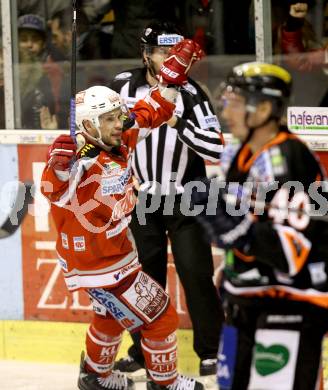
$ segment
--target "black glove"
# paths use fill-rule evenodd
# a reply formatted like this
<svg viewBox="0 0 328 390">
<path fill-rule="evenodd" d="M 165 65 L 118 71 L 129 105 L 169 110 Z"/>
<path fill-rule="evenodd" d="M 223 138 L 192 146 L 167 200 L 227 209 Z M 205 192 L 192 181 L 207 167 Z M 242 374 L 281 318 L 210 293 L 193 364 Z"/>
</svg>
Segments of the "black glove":
<svg viewBox="0 0 328 390">
<path fill-rule="evenodd" d="M 210 215 L 206 212 L 208 204 L 212 201 L 209 196 L 210 192 L 210 186 L 215 185 L 215 181 L 204 178 L 200 180 L 204 183 L 206 188 L 205 192 L 193 192 L 191 201 L 195 205 L 205 205 L 204 209 L 196 218 L 203 227 L 210 239 L 219 247 L 225 249 L 229 249 L 233 248 L 243 250 L 245 251 L 252 239 L 253 226 L 255 221 L 252 215 L 248 210 L 243 215 L 237 216 L 230 215 L 227 211 L 227 205 L 224 197 L 225 193 L 222 188 L 218 189 L 219 194 L 216 206 L 216 211 L 215 215 Z"/>
<path fill-rule="evenodd" d="M 123 128 L 122 130 L 124 131 L 134 127 L 135 125 L 136 114 L 132 112 L 129 112 L 129 115 L 124 115 L 123 120 Z"/>
</svg>

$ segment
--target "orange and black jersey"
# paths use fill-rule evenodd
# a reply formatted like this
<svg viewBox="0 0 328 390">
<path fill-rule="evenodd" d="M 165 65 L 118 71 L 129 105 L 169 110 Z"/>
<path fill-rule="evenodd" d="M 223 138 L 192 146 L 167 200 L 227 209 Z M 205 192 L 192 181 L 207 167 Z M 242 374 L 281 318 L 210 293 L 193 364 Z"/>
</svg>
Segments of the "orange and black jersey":
<svg viewBox="0 0 328 390">
<path fill-rule="evenodd" d="M 253 155 L 248 144 L 230 144 L 222 154 L 221 162 L 226 181 L 229 187 L 229 193 L 243 201 L 243 197 L 249 198 L 257 221 L 254 225 L 254 237 L 246 254 L 235 250 L 227 254 L 225 287 L 228 292 L 235 295 L 273 296 L 306 301 L 328 308 L 328 222 L 309 216 L 311 207 L 324 209 L 327 205 L 327 200 L 320 184 L 324 179 L 324 173 L 318 161 L 305 144 L 283 127 L 276 137 Z M 254 201 L 260 198 L 260 203 Z"/>
</svg>

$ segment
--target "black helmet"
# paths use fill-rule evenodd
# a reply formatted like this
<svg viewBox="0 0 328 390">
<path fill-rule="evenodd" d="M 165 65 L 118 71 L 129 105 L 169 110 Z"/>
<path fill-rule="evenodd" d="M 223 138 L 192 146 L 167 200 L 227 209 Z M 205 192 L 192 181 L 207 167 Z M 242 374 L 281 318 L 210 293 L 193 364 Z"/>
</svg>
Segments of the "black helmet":
<svg viewBox="0 0 328 390">
<path fill-rule="evenodd" d="M 291 94 L 292 80 L 290 73 L 283 68 L 273 64 L 257 62 L 249 62 L 234 67 L 228 76 L 224 87 L 233 90 L 246 98 L 247 104 L 249 106 L 256 106 L 260 101 L 269 100 L 273 103 L 272 117 L 279 118 L 283 115 L 283 112 Z"/>
<path fill-rule="evenodd" d="M 145 27 L 140 37 L 141 45 L 143 49 L 147 46 L 172 46 L 181 41 L 183 37 L 181 33 L 174 23 L 167 21 L 154 21 Z"/>
</svg>

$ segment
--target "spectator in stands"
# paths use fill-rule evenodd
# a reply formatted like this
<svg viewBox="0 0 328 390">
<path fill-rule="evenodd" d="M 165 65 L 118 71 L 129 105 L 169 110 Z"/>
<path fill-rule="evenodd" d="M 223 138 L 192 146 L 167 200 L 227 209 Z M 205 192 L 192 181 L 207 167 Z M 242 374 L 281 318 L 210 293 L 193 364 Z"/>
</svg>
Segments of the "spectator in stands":
<svg viewBox="0 0 328 390">
<path fill-rule="evenodd" d="M 55 59 L 60 60 L 70 60 L 72 37 L 72 7 L 68 7 L 54 14 L 50 22 L 52 41 L 53 45 L 57 51 L 57 53 L 52 53 Z M 88 60 L 101 59 L 101 52 L 99 42 L 99 32 L 96 26 L 90 25 L 88 18 L 82 9 L 78 9 L 77 18 L 77 55 L 79 60 Z"/>
<path fill-rule="evenodd" d="M 288 18 L 282 28 L 281 35 L 281 48 L 283 54 L 289 54 L 284 59 L 285 63 L 290 67 L 299 71 L 306 72 L 310 72 L 321 67 L 328 75 L 328 42 L 324 43 L 318 47 L 318 45 L 313 45 L 314 40 L 311 33 L 311 40 L 309 37 L 309 23 L 305 20 L 308 10 L 308 4 L 305 2 L 295 2 L 290 5 Z M 328 106 L 328 90 L 320 103 L 320 106 Z M 328 18 L 328 3 L 326 0 L 325 9 L 325 14 Z"/>
<path fill-rule="evenodd" d="M 37 15 L 31 14 L 27 14 L 18 17 L 18 40 L 20 69 L 19 76 L 19 80 L 21 103 L 21 122 L 22 128 L 33 129 L 48 128 L 53 129 L 57 128 L 57 123 L 54 110 L 55 109 L 53 96 L 50 81 L 43 67 L 43 63 L 47 55 L 46 50 L 46 29 L 44 19 Z"/>
<path fill-rule="evenodd" d="M 69 105 L 70 95 L 70 63 L 72 44 L 72 8 L 68 7 L 54 14 L 50 22 L 52 48 L 50 53 L 53 60 L 61 62 L 62 71 L 64 75 L 62 80 L 57 87 L 59 90 L 59 99 L 58 124 L 60 128 L 68 128 Z M 77 59 L 81 61 L 86 61 L 100 59 L 102 58 L 103 49 L 100 43 L 100 34 L 99 26 L 91 26 L 86 15 L 82 9 L 78 8 L 77 17 Z M 77 80 L 77 87 L 79 88 L 79 80 Z"/>
<path fill-rule="evenodd" d="M 43 17 L 47 21 L 52 19 L 57 12 L 67 8 L 70 3 L 68 0 L 19 0 L 17 3 L 18 16 L 31 13 L 36 14 Z M 110 7 L 111 0 L 76 0 L 76 6 L 78 10 L 82 9 L 87 16 L 89 21 L 92 23 L 99 21 L 102 17 L 107 12 Z"/>
<path fill-rule="evenodd" d="M 117 0 L 112 0 L 112 6 L 115 15 L 114 30 L 111 52 L 111 58 L 140 58 L 140 49 L 139 38 L 143 30 L 144 26 L 155 20 L 169 20 L 174 23 L 177 22 L 179 11 L 176 0 L 166 0 L 163 7 L 163 0 L 154 0 L 150 1 L 146 0 L 127 0 L 123 1 Z M 177 23 L 178 25 L 182 23 Z"/>
<path fill-rule="evenodd" d="M 181 9 L 181 21 L 184 24 L 185 36 L 194 40 L 199 44 L 206 54 L 224 54 L 223 15 L 223 0 L 185 0 Z"/>
<path fill-rule="evenodd" d="M 282 37 L 281 42 L 282 52 L 285 54 L 293 54 L 286 58 L 289 65 L 301 71 L 310 71 L 317 67 L 328 67 L 328 44 L 318 47 L 313 47 L 309 41 L 306 31 L 308 23 L 305 18 L 308 10 L 308 4 L 304 2 L 300 3 L 294 3 L 290 5 L 289 14 L 287 20 L 282 29 Z"/>
<path fill-rule="evenodd" d="M 46 21 L 51 18 L 53 14 L 67 7 L 68 1 L 66 0 L 41 0 L 43 1 L 37 0 L 18 0 L 17 5 L 18 16 L 29 14 L 35 14 L 41 16 Z"/>
</svg>

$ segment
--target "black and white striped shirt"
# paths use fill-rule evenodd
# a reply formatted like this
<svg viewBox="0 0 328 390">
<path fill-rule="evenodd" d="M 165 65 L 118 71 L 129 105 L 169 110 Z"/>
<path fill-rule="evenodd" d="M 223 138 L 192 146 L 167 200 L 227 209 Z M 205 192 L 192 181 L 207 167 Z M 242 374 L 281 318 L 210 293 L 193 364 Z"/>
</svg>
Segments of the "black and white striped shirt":
<svg viewBox="0 0 328 390">
<path fill-rule="evenodd" d="M 206 176 L 204 159 L 214 162 L 218 161 L 223 148 L 222 139 L 219 123 L 207 96 L 197 83 L 189 79 L 188 84 L 184 86 L 178 96 L 176 104 L 175 115 L 179 118 L 175 127 L 172 128 L 165 124 L 151 131 L 150 135 L 137 144 L 133 160 L 133 171 L 140 185 L 140 189 L 152 193 L 158 190 L 158 182 L 160 185 L 161 195 L 167 195 L 172 192 L 172 188 L 178 193 L 182 193 L 184 185 L 198 177 Z M 133 107 L 138 100 L 145 97 L 150 87 L 146 80 L 146 69 L 140 68 L 118 74 L 109 87 L 119 93 L 129 108 Z"/>
</svg>

